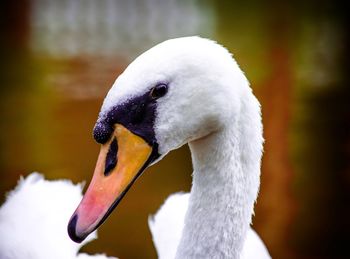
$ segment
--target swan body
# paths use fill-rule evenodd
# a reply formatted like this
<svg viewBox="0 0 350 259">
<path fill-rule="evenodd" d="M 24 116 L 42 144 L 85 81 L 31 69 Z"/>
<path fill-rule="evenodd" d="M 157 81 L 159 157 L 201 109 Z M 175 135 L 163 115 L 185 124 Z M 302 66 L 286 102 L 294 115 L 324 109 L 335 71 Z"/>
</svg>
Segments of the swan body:
<svg viewBox="0 0 350 259">
<path fill-rule="evenodd" d="M 0 258 L 3 259 L 102 259 L 111 259 L 115 257 L 108 257 L 102 254 L 94 255 L 90 255 L 83 253 L 78 253 L 79 249 L 86 243 L 91 241 L 97 237 L 95 232 L 82 244 L 76 244 L 69 239 L 65 229 L 68 220 L 72 209 L 76 206 L 82 196 L 82 185 L 73 185 L 69 180 L 50 181 L 44 180 L 43 176 L 37 173 L 33 173 L 26 178 L 20 180 L 17 187 L 8 194 L 6 201 L 0 208 Z"/>
</svg>

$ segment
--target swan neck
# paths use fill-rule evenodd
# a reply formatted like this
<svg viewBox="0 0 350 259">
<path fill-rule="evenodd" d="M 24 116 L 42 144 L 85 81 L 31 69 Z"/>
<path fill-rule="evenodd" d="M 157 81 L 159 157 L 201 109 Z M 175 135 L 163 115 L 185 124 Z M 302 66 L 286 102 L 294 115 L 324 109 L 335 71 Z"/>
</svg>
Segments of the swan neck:
<svg viewBox="0 0 350 259">
<path fill-rule="evenodd" d="M 189 143 L 194 170 L 191 193 L 182 236 L 177 251 L 177 258 L 240 258 L 240 255 L 253 212 L 254 203 L 256 199 L 260 182 L 260 162 L 262 146 L 262 132 L 259 106 L 251 116 L 245 117 L 244 109 L 241 113 L 240 119 L 233 120 L 228 126 L 206 137 Z"/>
</svg>

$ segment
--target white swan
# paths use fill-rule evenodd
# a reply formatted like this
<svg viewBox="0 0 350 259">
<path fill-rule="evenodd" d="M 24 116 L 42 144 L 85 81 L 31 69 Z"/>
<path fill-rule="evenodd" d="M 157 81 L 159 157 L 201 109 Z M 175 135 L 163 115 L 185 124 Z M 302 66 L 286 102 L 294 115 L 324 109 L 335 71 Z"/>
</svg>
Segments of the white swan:
<svg viewBox="0 0 350 259">
<path fill-rule="evenodd" d="M 189 198 L 181 197 L 169 206 L 164 207 L 150 224 L 160 258 L 248 258 L 270 258 L 269 254 L 259 238 L 249 227 L 260 182 L 260 164 L 263 142 L 260 106 L 253 94 L 246 78 L 228 51 L 223 47 L 211 41 L 197 37 L 186 37 L 166 41 L 154 47 L 137 58 L 118 78 L 106 97 L 94 129 L 94 136 L 97 142 L 101 143 L 101 149 L 91 183 L 80 204 L 72 216 L 68 226 L 68 233 L 74 241 L 81 242 L 106 219 L 141 173 L 150 165 L 157 162 L 170 151 L 188 143 L 191 151 L 194 170 L 192 188 Z M 177 222 L 169 221 L 168 227 L 159 227 L 165 220 L 160 220 L 162 212 L 166 215 L 171 215 L 171 210 L 182 216 Z M 175 204 L 182 199 L 189 205 Z"/>
<path fill-rule="evenodd" d="M 20 180 L 17 187 L 7 195 L 6 202 L 0 207 L 0 258 L 3 259 L 105 259 L 111 259 L 116 257 L 108 257 L 102 254 L 94 255 L 90 255 L 78 252 L 83 245 L 97 237 L 95 232 L 82 244 L 77 244 L 69 240 L 65 228 L 72 209 L 78 204 L 82 196 L 82 185 L 73 185 L 69 180 L 47 181 L 39 173 L 33 173 L 26 178 Z"/>
</svg>

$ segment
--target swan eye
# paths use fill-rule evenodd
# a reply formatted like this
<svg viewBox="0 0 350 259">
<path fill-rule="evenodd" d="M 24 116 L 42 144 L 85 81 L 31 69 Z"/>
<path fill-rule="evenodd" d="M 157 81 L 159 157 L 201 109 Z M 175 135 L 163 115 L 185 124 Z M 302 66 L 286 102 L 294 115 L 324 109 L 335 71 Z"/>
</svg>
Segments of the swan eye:
<svg viewBox="0 0 350 259">
<path fill-rule="evenodd" d="M 150 95 L 153 99 L 157 99 L 164 96 L 167 93 L 168 87 L 166 84 L 160 84 L 158 85 L 157 85 L 153 88 L 151 90 Z"/>
</svg>

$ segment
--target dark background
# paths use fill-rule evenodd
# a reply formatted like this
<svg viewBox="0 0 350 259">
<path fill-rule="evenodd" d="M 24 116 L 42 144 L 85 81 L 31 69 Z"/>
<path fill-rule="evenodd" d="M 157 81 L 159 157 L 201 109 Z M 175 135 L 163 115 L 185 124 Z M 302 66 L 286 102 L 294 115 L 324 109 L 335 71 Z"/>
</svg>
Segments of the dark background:
<svg viewBox="0 0 350 259">
<path fill-rule="evenodd" d="M 26 175 L 34 170 L 44 173 L 48 179 L 68 178 L 76 182 L 89 181 L 96 161 L 99 147 L 93 140 L 91 132 L 104 96 L 116 78 L 133 58 L 155 44 L 169 38 L 191 35 L 199 35 L 217 40 L 231 51 L 249 79 L 256 95 L 262 104 L 265 142 L 265 150 L 262 168 L 262 183 L 253 225 L 266 244 L 273 258 L 349 258 L 350 228 L 350 129 L 349 40 L 349 8 L 343 1 L 295 1 L 291 2 L 271 1 L 177 1 L 173 0 L 121 1 L 28 0 L 24 1 L 1 1 L 0 88 L 1 97 L 0 108 L 0 191 L 2 202 L 6 192 L 14 187 L 20 175 Z M 89 252 L 103 252 L 123 258 L 156 258 L 147 224 L 148 215 L 155 212 L 169 194 L 178 191 L 189 191 L 191 180 L 191 163 L 188 148 L 184 147 L 168 155 L 162 162 L 149 169 L 133 187 L 118 208 L 100 229 L 100 238 L 82 249 Z"/>
</svg>

